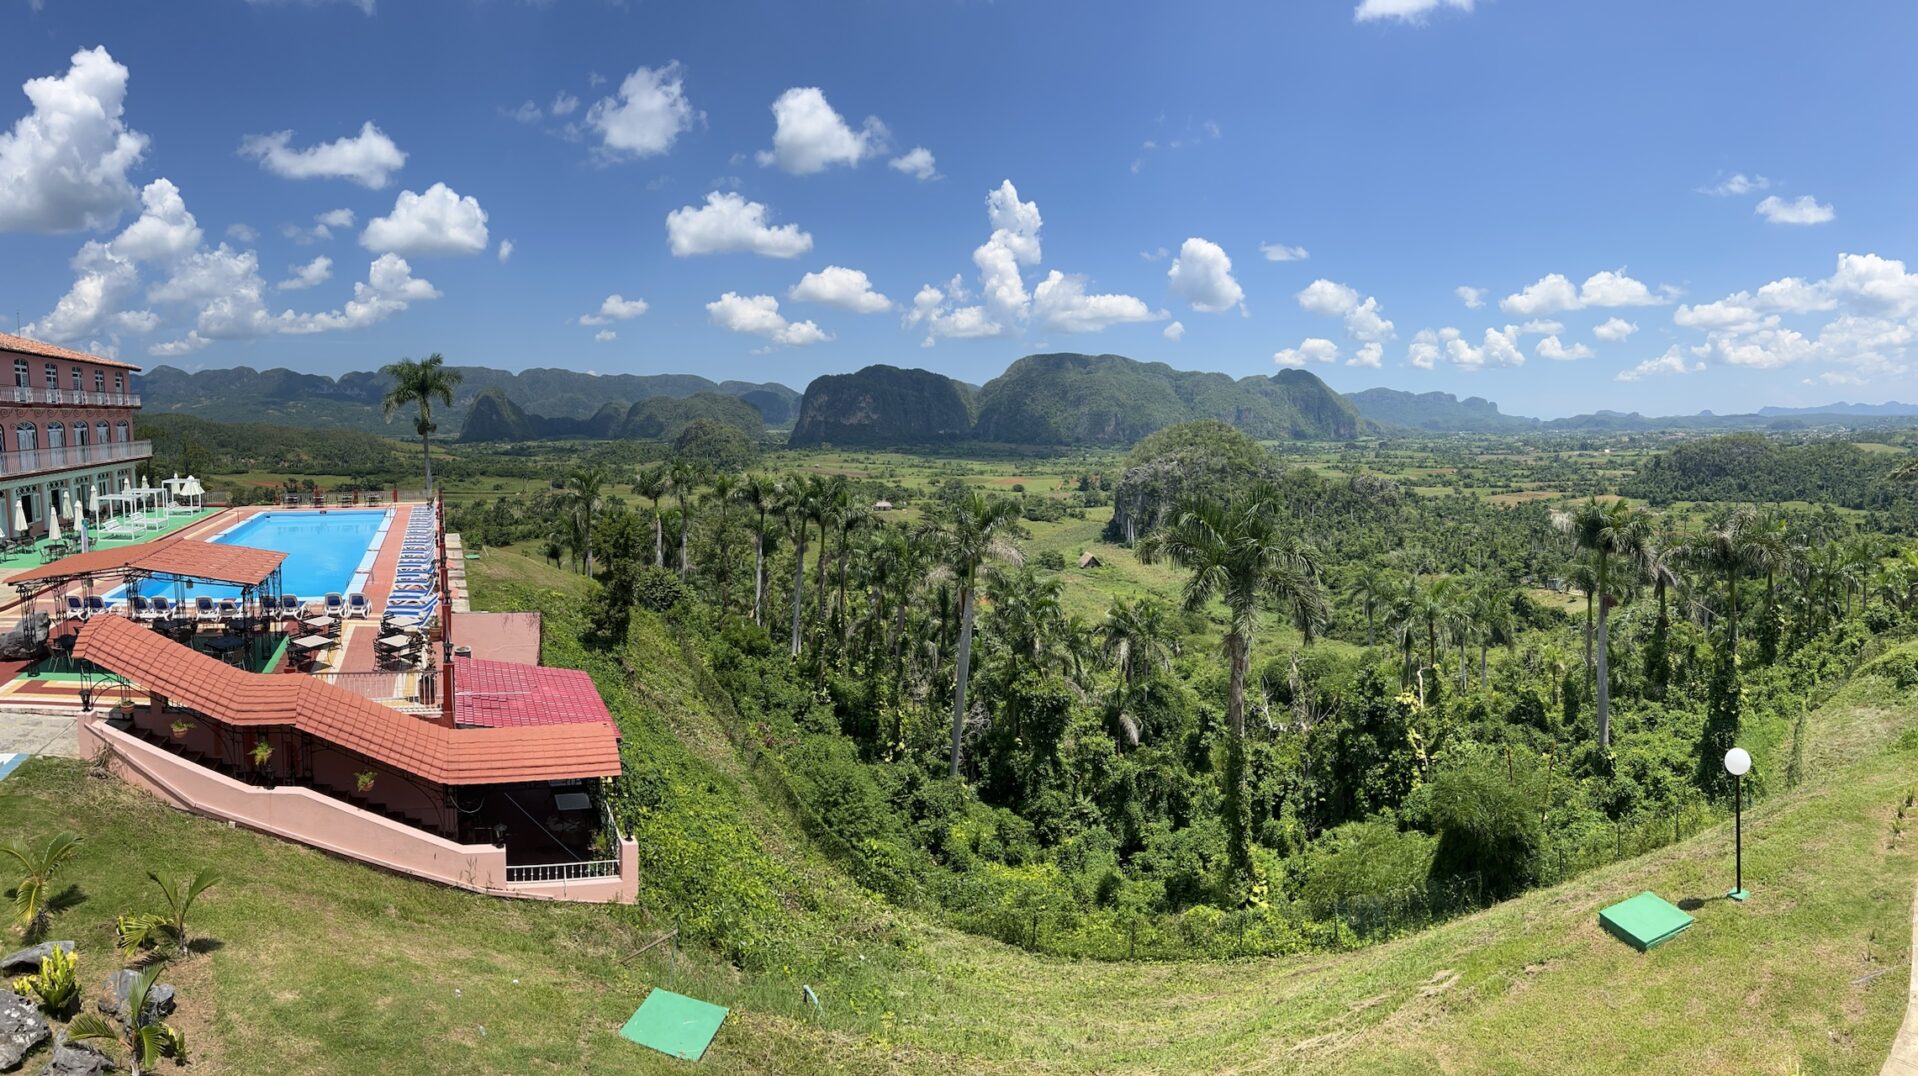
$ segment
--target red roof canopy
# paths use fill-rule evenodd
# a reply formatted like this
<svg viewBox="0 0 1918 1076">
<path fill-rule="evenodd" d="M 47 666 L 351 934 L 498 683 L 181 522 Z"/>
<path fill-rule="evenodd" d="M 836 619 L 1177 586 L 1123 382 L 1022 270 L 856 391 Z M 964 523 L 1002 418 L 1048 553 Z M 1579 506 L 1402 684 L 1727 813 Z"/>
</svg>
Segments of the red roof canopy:
<svg viewBox="0 0 1918 1076">
<path fill-rule="evenodd" d="M 581 671 L 510 662 L 454 656 L 455 724 L 462 726 L 521 727 L 591 723 L 612 723 L 613 719 L 588 674 Z"/>
<path fill-rule="evenodd" d="M 73 656 L 95 663 L 180 706 L 231 726 L 287 726 L 359 755 L 449 787 L 619 775 L 618 733 L 610 722 L 532 727 L 450 729 L 308 676 L 249 673 L 202 654 L 119 616 L 94 617 L 79 631 Z"/>
<path fill-rule="evenodd" d="M 5 582 L 17 587 L 62 582 L 80 578 L 127 572 L 173 576 L 253 588 L 264 583 L 287 558 L 284 552 L 175 537 L 112 549 L 99 549 L 73 555 L 9 576 Z"/>
</svg>

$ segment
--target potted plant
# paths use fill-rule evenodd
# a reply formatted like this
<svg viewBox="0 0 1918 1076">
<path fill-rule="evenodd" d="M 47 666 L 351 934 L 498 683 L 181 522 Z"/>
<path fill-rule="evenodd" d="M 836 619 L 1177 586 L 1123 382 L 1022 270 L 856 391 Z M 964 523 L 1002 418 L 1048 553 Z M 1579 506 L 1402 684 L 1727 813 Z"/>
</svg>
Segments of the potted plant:
<svg viewBox="0 0 1918 1076">
<path fill-rule="evenodd" d="M 273 748 L 270 744 L 263 740 L 255 743 L 249 753 L 254 765 L 258 770 L 261 781 L 264 785 L 270 778 L 266 768 L 273 753 Z"/>
<path fill-rule="evenodd" d="M 131 718 L 135 708 L 135 704 L 130 697 L 123 697 L 116 706 L 122 718 Z"/>
<path fill-rule="evenodd" d="M 169 726 L 172 736 L 176 739 L 181 739 L 195 727 L 192 723 L 184 720 L 175 720 Z"/>
<path fill-rule="evenodd" d="M 354 776 L 356 791 L 361 794 L 369 792 L 374 786 L 377 776 L 376 772 L 371 770 L 355 772 Z"/>
</svg>

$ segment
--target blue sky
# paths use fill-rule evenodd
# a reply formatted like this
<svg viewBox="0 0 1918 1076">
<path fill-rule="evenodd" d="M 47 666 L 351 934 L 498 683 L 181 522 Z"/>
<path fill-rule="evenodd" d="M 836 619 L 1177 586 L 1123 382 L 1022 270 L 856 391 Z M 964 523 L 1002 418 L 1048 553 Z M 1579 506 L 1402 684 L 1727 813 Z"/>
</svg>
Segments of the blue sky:
<svg viewBox="0 0 1918 1076">
<path fill-rule="evenodd" d="M 438 350 L 454 362 L 805 382 L 874 362 L 927 367 L 979 383 L 1034 350 L 1108 352 L 1244 376 L 1302 364 L 1344 391 L 1376 385 L 1482 395 L 1517 413 L 1557 416 L 1605 407 L 1659 413 L 1918 396 L 1911 365 L 1918 336 L 1918 145 L 1909 137 L 1918 7 L 1901 3 L 1542 3 L 1517 0 L 1302 0 L 1286 3 L 963 2 L 526 4 L 503 0 L 223 0 L 194 5 L 13 2 L 0 15 L 16 82 L 0 86 L 0 305 L 35 334 L 154 365 L 288 367 L 332 374 Z"/>
</svg>

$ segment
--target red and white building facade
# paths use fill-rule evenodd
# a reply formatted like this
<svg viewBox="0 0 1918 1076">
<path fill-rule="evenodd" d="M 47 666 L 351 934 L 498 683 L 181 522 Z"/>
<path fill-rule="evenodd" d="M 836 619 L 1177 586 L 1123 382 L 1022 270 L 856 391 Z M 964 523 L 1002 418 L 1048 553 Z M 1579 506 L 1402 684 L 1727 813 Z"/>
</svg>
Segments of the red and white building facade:
<svg viewBox="0 0 1918 1076">
<path fill-rule="evenodd" d="M 139 366 L 0 332 L 0 499 L 0 526 L 12 535 L 15 503 L 22 507 L 31 534 L 44 534 L 49 510 L 60 510 L 65 495 L 84 505 L 92 487 L 103 495 L 135 483 L 135 470 L 144 467 L 152 456 L 151 442 L 134 439 L 134 417 L 142 402 L 132 382 Z M 10 367 L 11 382 L 4 381 Z"/>
</svg>

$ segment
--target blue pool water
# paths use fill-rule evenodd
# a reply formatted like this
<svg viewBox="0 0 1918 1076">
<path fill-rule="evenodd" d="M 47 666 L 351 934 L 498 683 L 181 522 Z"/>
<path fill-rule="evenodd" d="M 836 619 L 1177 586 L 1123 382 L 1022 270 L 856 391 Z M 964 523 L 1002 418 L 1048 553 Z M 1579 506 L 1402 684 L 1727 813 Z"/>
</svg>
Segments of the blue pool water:
<svg viewBox="0 0 1918 1076">
<path fill-rule="evenodd" d="M 367 510 L 263 512 L 208 540 L 218 543 L 281 551 L 288 555 L 282 567 L 282 592 L 315 601 L 329 593 L 346 593 L 353 588 L 354 577 L 370 559 L 370 548 L 391 514 L 388 510 Z M 139 591 L 149 597 L 158 595 L 179 596 L 175 581 L 155 578 L 144 581 Z M 194 594 L 216 597 L 238 596 L 240 588 L 204 585 L 195 587 Z"/>
</svg>

